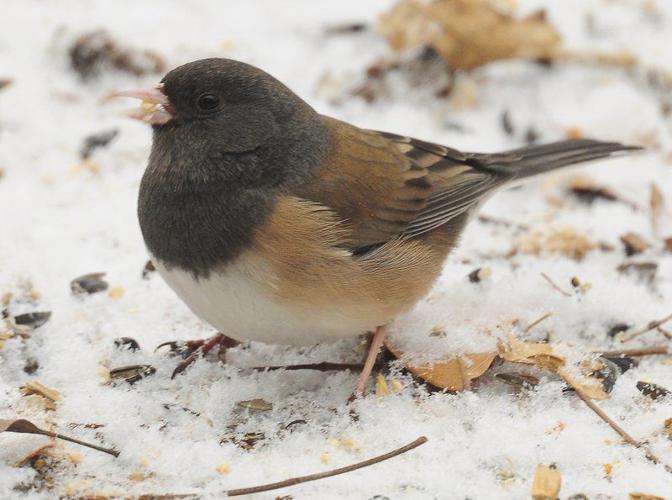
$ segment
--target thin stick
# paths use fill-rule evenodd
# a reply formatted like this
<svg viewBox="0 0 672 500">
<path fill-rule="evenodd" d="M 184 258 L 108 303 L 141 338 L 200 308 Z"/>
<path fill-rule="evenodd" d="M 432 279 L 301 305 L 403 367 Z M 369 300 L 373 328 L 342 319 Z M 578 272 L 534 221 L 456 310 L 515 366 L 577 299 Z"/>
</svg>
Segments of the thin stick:
<svg viewBox="0 0 672 500">
<path fill-rule="evenodd" d="M 534 321 L 529 325 L 525 328 L 524 333 L 527 333 L 533 328 L 550 317 L 554 314 L 551 310 L 545 314 Z"/>
<path fill-rule="evenodd" d="M 668 340 L 672 340 L 672 333 L 665 329 L 659 326 L 658 328 L 657 326 L 657 331 L 664 335 Z"/>
<path fill-rule="evenodd" d="M 641 443 L 635 439 L 614 421 L 585 394 L 581 388 L 573 384 L 572 380 L 564 376 L 562 373 L 556 372 L 565 383 L 572 387 L 579 398 L 618 434 L 622 437 L 625 442 L 643 450 L 646 458 L 650 461 L 656 464 L 661 464 L 660 459 Z M 672 474 L 672 466 L 664 464 L 666 471 Z"/>
<path fill-rule="evenodd" d="M 617 357 L 621 356 L 628 357 L 635 357 L 653 355 L 660 355 L 669 354 L 668 347 L 664 346 L 653 346 L 655 347 L 643 348 L 630 349 L 607 351 L 593 351 L 593 352 L 602 356 L 613 357 Z"/>
<path fill-rule="evenodd" d="M 564 290 L 553 281 L 546 273 L 542 272 L 541 271 L 541 276 L 555 289 L 559 292 L 568 297 L 572 297 L 572 294 Z"/>
<path fill-rule="evenodd" d="M 44 435 L 57 438 L 68 441 L 87 447 L 118 457 L 120 453 L 119 451 L 112 449 L 103 447 L 82 441 L 75 438 L 70 437 L 57 433 L 49 431 L 44 431 Z"/>
<path fill-rule="evenodd" d="M 489 215 L 483 214 L 478 215 L 478 220 L 483 223 L 490 223 L 496 225 L 500 225 L 509 227 L 513 227 L 520 230 L 526 230 L 530 227 L 524 224 Z"/>
<path fill-rule="evenodd" d="M 415 448 L 427 442 L 426 436 L 421 436 L 411 443 L 389 452 L 354 464 L 328 471 L 288 479 L 283 481 L 256 486 L 252 487 L 229 490 L 225 492 L 228 496 L 236 496 L 264 492 L 291 486 L 302 483 L 326 478 L 346 473 L 379 463 L 402 454 Z"/>
<path fill-rule="evenodd" d="M 650 322 L 645 326 L 633 332 L 628 335 L 622 335 L 620 340 L 624 343 L 629 341 L 647 332 L 657 328 L 667 322 L 672 320 L 672 314 L 671 314 L 659 320 L 655 320 Z"/>
<path fill-rule="evenodd" d="M 257 371 L 263 371 L 286 370 L 290 371 L 297 370 L 314 370 L 323 372 L 334 371 L 344 371 L 348 370 L 353 371 L 358 371 L 363 368 L 363 364 L 359 363 L 339 363 L 321 362 L 319 363 L 314 363 L 289 365 L 259 366 L 248 368 Z"/>
</svg>

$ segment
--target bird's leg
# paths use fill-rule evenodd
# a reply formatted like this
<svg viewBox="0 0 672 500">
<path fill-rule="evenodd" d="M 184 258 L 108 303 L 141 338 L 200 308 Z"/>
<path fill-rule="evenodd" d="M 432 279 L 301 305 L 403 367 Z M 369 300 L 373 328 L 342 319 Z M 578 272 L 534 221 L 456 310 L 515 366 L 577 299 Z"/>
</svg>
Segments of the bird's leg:
<svg viewBox="0 0 672 500">
<path fill-rule="evenodd" d="M 171 346 L 171 350 L 178 350 L 178 345 L 182 347 L 187 355 L 178 365 L 173 372 L 171 378 L 184 371 L 189 366 L 195 362 L 198 358 L 204 356 L 214 348 L 219 345 L 220 355 L 225 353 L 228 348 L 235 347 L 241 343 L 221 333 L 219 333 L 207 339 L 192 340 L 187 341 L 180 345 L 176 342 L 167 342 L 158 346 L 157 349 L 165 345 Z"/>
<path fill-rule="evenodd" d="M 384 325 L 376 328 L 372 339 L 369 348 L 357 385 L 353 394 L 349 397 L 350 402 L 363 393 L 369 379 L 387 332 L 387 327 Z"/>
</svg>

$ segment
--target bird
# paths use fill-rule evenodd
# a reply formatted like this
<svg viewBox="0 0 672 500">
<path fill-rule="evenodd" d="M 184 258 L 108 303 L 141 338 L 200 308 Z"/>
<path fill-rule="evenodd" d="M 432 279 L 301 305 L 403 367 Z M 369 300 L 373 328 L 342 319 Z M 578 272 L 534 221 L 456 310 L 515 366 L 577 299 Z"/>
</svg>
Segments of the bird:
<svg viewBox="0 0 672 500">
<path fill-rule="evenodd" d="M 208 58 L 187 63 L 169 71 L 156 87 L 115 92 L 115 96 L 141 99 L 141 106 L 130 115 L 152 126 L 152 146 L 138 195 L 138 219 L 146 247 L 157 272 L 196 315 L 221 333 L 189 345 L 191 353 L 172 376 L 218 344 L 226 348 L 245 341 L 292 345 L 318 344 L 374 332 L 353 397 L 363 393 L 390 323 L 427 295 L 464 229 L 485 200 L 501 189 L 548 171 L 640 150 L 637 146 L 586 139 L 570 139 L 490 154 L 466 152 L 407 136 L 366 129 L 320 114 L 278 79 L 250 64 L 226 58 Z"/>
</svg>

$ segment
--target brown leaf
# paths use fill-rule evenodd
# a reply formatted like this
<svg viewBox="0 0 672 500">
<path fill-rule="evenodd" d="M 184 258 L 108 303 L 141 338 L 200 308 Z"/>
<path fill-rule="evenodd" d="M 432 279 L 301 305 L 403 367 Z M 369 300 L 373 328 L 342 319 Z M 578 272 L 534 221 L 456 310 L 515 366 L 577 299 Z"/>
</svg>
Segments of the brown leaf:
<svg viewBox="0 0 672 500">
<path fill-rule="evenodd" d="M 633 492 L 629 493 L 629 500 L 667 500 L 663 497 L 662 497 L 655 495 L 638 492 Z"/>
<path fill-rule="evenodd" d="M 56 445 L 52 442 L 48 442 L 39 446 L 31 451 L 22 458 L 16 462 L 15 467 L 22 467 L 36 458 L 44 454 L 45 451 L 54 447 Z"/>
<path fill-rule="evenodd" d="M 539 464 L 536 469 L 534 477 L 531 495 L 534 500 L 555 500 L 558 498 L 561 487 L 561 477 L 560 473 L 554 465 L 549 465 Z"/>
<path fill-rule="evenodd" d="M 575 379 L 567 374 L 565 370 L 559 369 L 558 372 L 569 386 L 576 390 L 579 390 L 591 399 L 600 400 L 604 400 L 609 398 L 609 394 L 604 389 L 601 383 L 593 378 L 587 377 L 585 378 L 585 382 L 579 382 Z"/>
<path fill-rule="evenodd" d="M 620 239 L 623 244 L 625 248 L 626 255 L 630 256 L 644 252 L 649 246 L 648 242 L 642 237 L 638 234 L 633 232 L 628 232 L 620 237 Z"/>
<path fill-rule="evenodd" d="M 582 259 L 587 253 L 599 247 L 596 243 L 592 241 L 583 233 L 577 230 L 570 228 L 556 229 L 549 232 L 541 232 L 535 231 L 527 234 L 521 237 L 518 242 L 517 249 L 522 253 L 538 255 L 545 252 L 562 254 L 568 257 L 578 260 Z"/>
<path fill-rule="evenodd" d="M 487 371 L 498 354 L 490 352 L 488 353 L 477 353 L 464 355 L 447 361 L 438 361 L 420 366 L 404 363 L 405 368 L 414 375 L 435 387 L 455 391 L 459 391 L 470 388 L 472 381 Z M 403 360 L 403 353 L 386 342 L 386 347 L 395 357 Z"/>
<path fill-rule="evenodd" d="M 544 355 L 549 356 L 553 354 L 553 350 L 551 344 L 529 343 L 521 341 L 512 335 L 509 335 L 506 341 L 499 342 L 499 354 L 504 360 L 512 362 L 517 362 L 529 364 L 535 364 L 534 357 Z"/>
<path fill-rule="evenodd" d="M 546 20 L 543 11 L 521 19 L 503 13 L 494 8 L 488 0 L 434 0 L 430 2 L 422 2 L 415 0 L 402 0 L 380 18 L 379 30 L 394 50 L 401 51 L 427 46 L 432 48 L 454 69 L 471 69 L 496 60 L 516 58 L 549 58 L 554 55 L 560 43 L 560 35 Z"/>
</svg>

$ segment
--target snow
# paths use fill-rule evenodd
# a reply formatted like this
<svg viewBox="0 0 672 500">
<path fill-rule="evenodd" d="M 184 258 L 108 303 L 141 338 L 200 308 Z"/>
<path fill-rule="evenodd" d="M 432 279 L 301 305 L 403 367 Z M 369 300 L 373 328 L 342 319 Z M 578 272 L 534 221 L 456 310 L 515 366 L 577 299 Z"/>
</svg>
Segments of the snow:
<svg viewBox="0 0 672 500">
<path fill-rule="evenodd" d="M 157 276 L 140 277 L 146 255 L 134 215 L 137 190 L 150 145 L 150 131 L 119 116 L 123 103 L 103 104 L 99 98 L 111 90 L 154 84 L 161 75 L 137 77 L 112 71 L 84 83 L 67 65 L 67 47 L 82 32 L 103 28 L 124 46 L 158 51 L 171 67 L 199 57 L 220 56 L 244 60 L 270 71 L 321 111 L 362 126 L 408 134 L 470 150 L 490 151 L 520 146 L 531 124 L 545 141 L 561 138 L 570 127 L 597 138 L 655 145 L 648 153 L 565 172 L 496 195 L 481 212 L 530 227 L 526 230 L 473 221 L 430 296 L 392 326 L 392 339 L 411 353 L 435 357 L 493 350 L 506 325 L 517 319 L 520 331 L 548 311 L 555 314 L 529 332 L 529 340 L 548 338 L 575 352 L 664 344 L 666 339 L 654 330 L 624 345 L 605 334 L 616 322 L 641 327 L 672 312 L 672 253 L 664 251 L 661 236 L 672 236 L 669 204 L 672 199 L 671 122 L 660 105 L 667 96 L 647 82 L 646 70 L 672 71 L 672 8 L 669 2 L 622 0 L 520 1 L 522 14 L 543 5 L 573 50 L 631 50 L 645 67 L 637 71 L 565 63 L 549 69 L 521 62 L 497 63 L 460 77 L 458 84 L 475 92 L 475 104 L 465 107 L 391 75 L 387 96 L 368 104 L 348 92 L 363 82 L 366 66 L 391 54 L 375 32 L 325 36 L 323 27 L 355 21 L 373 22 L 392 1 L 312 2 L 308 0 L 229 2 L 184 1 L 142 2 L 4 0 L 0 28 L 0 77 L 12 77 L 14 84 L 0 92 L 0 216 L 0 293 L 14 292 L 11 314 L 50 309 L 52 320 L 25 339 L 7 339 L 0 351 L 0 419 L 20 416 L 79 438 L 118 448 L 119 459 L 60 441 L 53 453 L 53 490 L 29 489 L 37 475 L 33 468 L 13 465 L 47 438 L 18 434 L 0 434 L 0 498 L 51 498 L 56 495 L 200 493 L 206 498 L 219 498 L 221 491 L 330 469 L 383 453 L 425 434 L 428 444 L 392 460 L 342 476 L 255 496 L 268 499 L 288 493 L 297 498 L 527 498 L 538 463 L 555 463 L 562 476 L 562 499 L 575 494 L 621 498 L 634 490 L 672 497 L 671 475 L 645 459 L 642 451 L 621 443 L 614 432 L 552 376 L 544 376 L 536 390 L 518 394 L 489 374 L 473 391 L 458 393 L 429 392 L 396 368 L 387 378 L 399 381 L 403 389 L 380 398 L 372 393 L 354 404 L 360 419 L 354 421 L 344 403 L 355 383 L 357 374 L 345 372 L 285 371 L 255 372 L 241 367 L 327 361 L 358 362 L 361 358 L 358 339 L 301 349 L 256 344 L 229 352 L 227 366 L 210 357 L 171 381 L 176 359 L 152 348 L 168 340 L 208 337 L 213 331 L 198 321 Z M 672 416 L 672 397 L 651 402 L 634 387 L 639 379 L 672 387 L 672 358 L 656 355 L 619 377 L 610 398 L 597 404 L 666 463 L 672 465 L 672 443 L 664 435 L 663 422 Z M 614 247 L 613 252 L 593 251 L 580 261 L 552 253 L 507 255 L 523 235 L 571 228 Z M 658 263 L 655 285 L 616 270 L 626 259 L 618 237 L 634 230 L 653 245 L 644 253 L 626 261 Z M 565 194 L 565 185 L 578 174 L 640 206 L 599 200 L 588 206 Z M 78 298 L 70 292 L 69 281 L 82 274 L 101 271 L 124 295 L 114 300 L 107 292 Z M 133 385 L 105 385 L 99 368 L 151 363 L 158 372 Z M 117 140 L 93 154 L 97 172 L 82 164 L 77 153 L 85 136 L 114 128 L 121 130 Z M 45 412 L 19 389 L 34 378 L 63 393 L 55 411 Z M 654 181 L 668 203 L 658 235 L 650 224 L 649 192 Z M 273 410 L 261 412 L 241 408 L 236 402 L 256 398 L 273 403 Z M 124 336 L 135 338 L 143 348 L 137 352 L 115 349 L 113 339 Z M 251 451 L 234 444 L 249 432 L 265 434 Z M 516 131 L 511 138 L 502 131 L 500 115 L 508 109 Z M 493 275 L 473 284 L 465 276 L 485 265 Z M 27 279 L 40 294 L 36 301 L 20 298 Z M 574 276 L 593 287 L 584 293 L 575 292 L 569 282 Z M 587 32 L 583 13 L 593 13 L 598 34 Z M 540 276 L 543 271 L 572 296 L 561 295 Z M 29 357 L 40 363 L 31 376 L 22 370 Z M 100 429 L 70 428 L 70 423 L 97 423 Z M 429 336 L 436 325 L 446 330 L 446 338 Z M 68 452 L 82 455 L 78 465 L 67 459 Z M 605 478 L 605 463 L 614 467 Z"/>
</svg>

